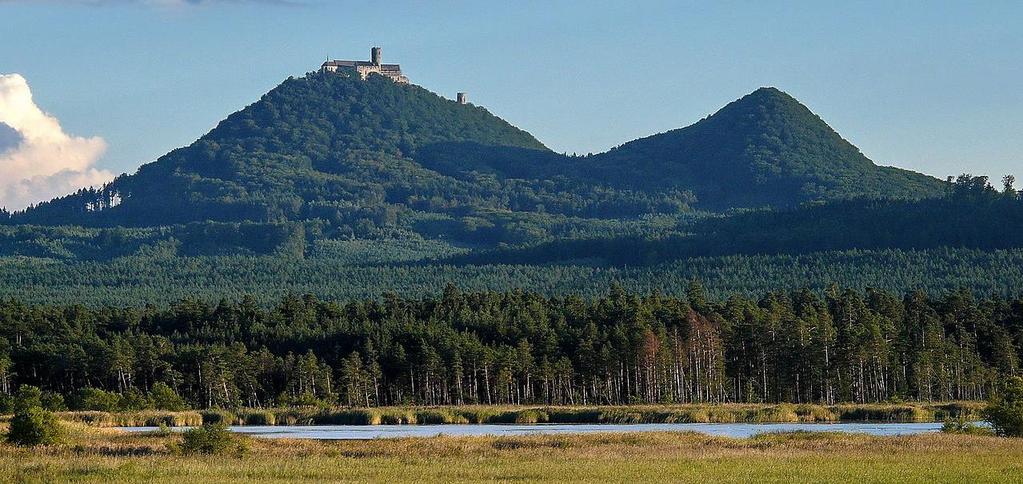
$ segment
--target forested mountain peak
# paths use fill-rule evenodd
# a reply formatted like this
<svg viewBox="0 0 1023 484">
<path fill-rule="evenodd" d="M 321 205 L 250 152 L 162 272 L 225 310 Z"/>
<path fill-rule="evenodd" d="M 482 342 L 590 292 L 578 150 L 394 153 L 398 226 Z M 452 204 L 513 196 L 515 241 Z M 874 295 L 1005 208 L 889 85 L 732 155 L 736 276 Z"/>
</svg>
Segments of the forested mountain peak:
<svg viewBox="0 0 1023 484">
<path fill-rule="evenodd" d="M 455 197 L 466 188 L 422 167 L 411 159 L 415 153 L 433 145 L 459 143 L 547 152 L 547 148 L 528 133 L 517 128 L 479 106 L 447 100 L 417 85 L 396 83 L 375 74 L 364 80 L 355 75 L 319 72 L 288 79 L 250 105 L 221 121 L 215 128 L 187 147 L 179 148 L 142 167 L 134 175 L 123 175 L 101 190 L 87 190 L 39 205 L 13 217 L 27 223 L 91 225 L 158 225 L 207 220 L 239 221 L 243 220 L 264 221 L 304 219 L 322 215 L 348 209 L 406 202 L 410 197 L 439 196 L 438 190 Z"/>
<path fill-rule="evenodd" d="M 417 85 L 395 83 L 384 77 L 320 72 L 288 79 L 246 108 L 234 113 L 188 147 L 179 148 L 100 189 L 87 189 L 10 216 L 8 224 L 111 226 L 168 226 L 195 222 L 266 223 L 315 222 L 314 231 L 324 236 L 365 237 L 414 232 L 429 237 L 449 237 L 472 243 L 524 243 L 546 238 L 556 221 L 569 217 L 604 220 L 687 212 L 693 206 L 714 211 L 748 207 L 790 207 L 809 201 L 855 198 L 923 198 L 941 195 L 942 181 L 913 172 L 877 166 L 797 100 L 774 87 L 760 88 L 691 126 L 632 141 L 600 155 L 580 157 L 556 154 L 532 136 L 480 107 L 445 99 Z"/>
<path fill-rule="evenodd" d="M 792 206 L 806 201 L 864 197 L 873 198 L 922 198 L 940 195 L 942 184 L 938 179 L 906 170 L 877 166 L 821 119 L 793 97 L 775 87 L 763 87 L 723 107 L 712 115 L 690 126 L 632 141 L 597 157 L 595 163 L 607 177 L 627 180 L 636 185 L 658 185 L 683 186 L 694 191 L 702 207 L 715 209 L 764 206 Z"/>
</svg>

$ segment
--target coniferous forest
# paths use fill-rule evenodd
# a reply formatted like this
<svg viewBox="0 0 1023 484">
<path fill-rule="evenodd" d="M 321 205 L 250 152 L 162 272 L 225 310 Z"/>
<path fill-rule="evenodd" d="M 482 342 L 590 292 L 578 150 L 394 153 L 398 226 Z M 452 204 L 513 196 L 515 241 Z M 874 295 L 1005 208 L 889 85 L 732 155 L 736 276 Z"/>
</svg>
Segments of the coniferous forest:
<svg viewBox="0 0 1023 484">
<path fill-rule="evenodd" d="M 136 308 L 28 305 L 10 299 L 0 303 L 0 394 L 24 383 L 42 387 L 46 401 L 62 402 L 72 409 L 133 410 L 151 407 L 258 407 L 317 404 L 363 406 L 406 404 L 613 404 L 711 402 L 883 402 L 904 399 L 938 401 L 987 398 L 1002 377 L 1019 374 L 1023 349 L 1023 299 L 976 298 L 963 289 L 938 296 L 829 288 L 822 296 L 810 291 L 770 292 L 757 300 L 737 295 L 711 300 L 698 281 L 691 281 L 681 297 L 628 293 L 615 284 L 601 298 L 547 297 L 524 291 L 464 293 L 450 284 L 440 296 L 409 300 L 390 293 L 381 299 L 343 302 L 322 301 L 310 296 L 288 296 L 266 310 L 249 298 L 210 304 L 186 300 L 162 309 L 151 306 Z"/>
</svg>

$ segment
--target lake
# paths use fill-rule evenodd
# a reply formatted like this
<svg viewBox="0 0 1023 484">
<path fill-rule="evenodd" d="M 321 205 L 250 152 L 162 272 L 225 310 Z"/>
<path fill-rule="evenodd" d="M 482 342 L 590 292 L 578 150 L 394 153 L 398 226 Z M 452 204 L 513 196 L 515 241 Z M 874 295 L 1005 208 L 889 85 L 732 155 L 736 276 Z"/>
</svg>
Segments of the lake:
<svg viewBox="0 0 1023 484">
<path fill-rule="evenodd" d="M 284 438 L 330 440 L 353 440 L 387 438 L 449 436 L 508 436 L 546 434 L 550 435 L 565 434 L 645 432 L 695 432 L 716 436 L 747 438 L 758 434 L 801 431 L 859 433 L 880 436 L 904 435 L 939 432 L 943 424 L 938 422 L 916 423 L 857 423 L 777 423 L 773 424 L 731 423 L 599 424 L 540 424 L 520 425 L 506 424 L 383 425 L 253 426 L 235 426 L 230 429 L 238 433 L 264 438 Z M 153 427 L 121 427 L 127 431 L 153 431 Z"/>
</svg>

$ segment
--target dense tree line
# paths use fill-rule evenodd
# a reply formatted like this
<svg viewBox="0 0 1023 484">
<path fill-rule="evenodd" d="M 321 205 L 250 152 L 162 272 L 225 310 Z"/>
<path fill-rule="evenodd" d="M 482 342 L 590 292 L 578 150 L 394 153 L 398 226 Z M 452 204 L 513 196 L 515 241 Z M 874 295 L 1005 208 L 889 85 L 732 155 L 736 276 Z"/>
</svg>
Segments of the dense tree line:
<svg viewBox="0 0 1023 484">
<path fill-rule="evenodd" d="M 447 282 L 455 281 L 466 290 L 478 291 L 520 288 L 550 296 L 573 294 L 597 298 L 616 280 L 631 292 L 649 292 L 659 288 L 669 295 L 681 295 L 686 282 L 693 278 L 705 279 L 708 292 L 714 298 L 736 293 L 757 297 L 776 288 L 808 287 L 819 294 L 833 284 L 859 289 L 873 287 L 899 293 L 919 289 L 935 294 L 964 287 L 977 295 L 1016 296 L 1023 285 L 1023 249 L 985 251 L 973 249 L 893 250 L 853 250 L 791 255 L 743 255 L 692 258 L 652 265 L 609 267 L 596 260 L 582 259 L 560 264 L 534 265 L 501 264 L 483 265 L 453 265 L 420 261 L 450 255 L 463 249 L 430 240 L 352 240 L 316 244 L 303 260 L 275 255 L 176 257 L 174 247 L 156 247 L 140 255 L 100 261 L 59 261 L 26 257 L 0 258 L 0 298 L 12 297 L 27 303 L 137 306 L 148 303 L 163 307 L 187 297 L 213 303 L 224 297 L 235 301 L 250 293 L 261 306 L 271 306 L 288 293 L 311 293 L 323 299 L 375 298 L 391 289 L 406 297 L 435 296 Z"/>
<path fill-rule="evenodd" d="M 645 265 L 686 258 L 740 254 L 800 254 L 839 250 L 892 248 L 908 250 L 949 247 L 991 250 L 1023 247 L 1023 200 L 1015 188 L 1013 176 L 1004 176 L 1002 190 L 998 191 L 989 182 L 987 177 L 964 174 L 948 180 L 945 196 L 919 200 L 858 199 L 806 205 L 797 209 L 744 211 L 725 216 L 706 216 L 680 222 L 677 230 L 657 236 L 655 232 L 638 233 L 622 236 L 603 234 L 593 236 L 544 240 L 528 244 L 511 245 L 454 256 L 449 262 L 458 263 L 491 264 L 495 263 L 542 264 L 585 257 L 598 258 L 615 265 Z"/>
<path fill-rule="evenodd" d="M 976 298 L 967 291 L 954 291 L 935 298 L 916 291 L 902 296 L 876 290 L 859 291 L 831 288 L 822 296 L 806 290 L 768 293 L 758 300 L 736 295 L 720 300 L 709 299 L 700 283 L 690 282 L 683 297 L 630 294 L 617 285 L 596 300 L 572 296 L 550 298 L 522 291 L 465 293 L 449 285 L 439 297 L 408 299 L 389 293 L 380 300 L 325 302 L 310 296 L 289 296 L 267 310 L 250 298 L 215 304 L 186 300 L 166 309 L 27 305 L 10 299 L 0 303 L 0 394 L 10 395 L 21 384 L 35 385 L 78 408 L 145 406 L 159 392 L 161 401 L 173 400 L 168 391 L 199 407 L 268 406 L 318 403 L 352 405 L 503 403 L 612 404 L 650 402 L 877 402 L 898 399 L 942 400 L 986 398 L 1002 377 L 1019 374 L 1023 345 L 1023 299 Z"/>
</svg>

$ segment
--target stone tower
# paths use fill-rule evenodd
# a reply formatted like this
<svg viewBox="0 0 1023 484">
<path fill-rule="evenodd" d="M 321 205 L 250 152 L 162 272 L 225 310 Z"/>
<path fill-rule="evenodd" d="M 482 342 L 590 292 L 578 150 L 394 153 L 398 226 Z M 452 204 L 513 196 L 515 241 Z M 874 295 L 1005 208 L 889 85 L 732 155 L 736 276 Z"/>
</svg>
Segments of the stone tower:
<svg viewBox="0 0 1023 484">
<path fill-rule="evenodd" d="M 467 96 L 465 92 L 458 92 L 456 97 L 458 105 L 459 104 L 467 104 Z"/>
<path fill-rule="evenodd" d="M 371 52 L 371 61 L 373 65 L 377 66 L 381 66 L 381 47 L 372 47 Z"/>
</svg>

